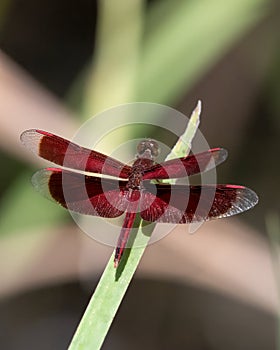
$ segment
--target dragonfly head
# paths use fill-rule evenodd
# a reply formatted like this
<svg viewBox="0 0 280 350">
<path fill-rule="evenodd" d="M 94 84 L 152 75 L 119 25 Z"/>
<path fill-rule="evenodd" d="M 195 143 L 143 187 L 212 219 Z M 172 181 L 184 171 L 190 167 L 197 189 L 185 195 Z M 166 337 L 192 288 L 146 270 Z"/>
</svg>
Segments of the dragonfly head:
<svg viewBox="0 0 280 350">
<path fill-rule="evenodd" d="M 157 142 L 151 139 L 145 139 L 140 142 L 137 147 L 138 158 L 154 159 L 159 155 L 160 151 L 160 150 L 159 146 Z"/>
</svg>

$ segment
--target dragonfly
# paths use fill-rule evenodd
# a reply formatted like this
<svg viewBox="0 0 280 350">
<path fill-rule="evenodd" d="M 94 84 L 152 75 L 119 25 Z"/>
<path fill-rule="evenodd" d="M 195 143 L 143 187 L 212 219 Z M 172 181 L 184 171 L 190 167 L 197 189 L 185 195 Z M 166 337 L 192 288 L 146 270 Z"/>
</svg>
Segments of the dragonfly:
<svg viewBox="0 0 280 350">
<path fill-rule="evenodd" d="M 96 151 L 83 147 L 57 135 L 38 129 L 25 130 L 21 135 L 21 140 L 26 147 L 42 158 L 62 167 L 50 167 L 37 171 L 32 178 L 32 183 L 37 191 L 69 210 L 77 213 L 108 218 L 115 218 L 125 214 L 123 223 L 116 246 L 114 258 L 114 267 L 118 266 L 125 250 L 137 213 L 146 221 L 160 223 L 185 224 L 206 221 L 230 216 L 241 213 L 255 206 L 259 200 L 256 193 L 247 187 L 227 184 L 199 185 L 171 184 L 163 181 L 167 179 L 177 179 L 202 173 L 214 168 L 225 160 L 228 152 L 222 148 L 214 148 L 203 152 L 169 160 L 161 163 L 154 162 L 160 152 L 158 142 L 152 139 L 145 139 L 138 143 L 136 157 L 132 165 L 125 164 L 111 157 Z"/>
</svg>

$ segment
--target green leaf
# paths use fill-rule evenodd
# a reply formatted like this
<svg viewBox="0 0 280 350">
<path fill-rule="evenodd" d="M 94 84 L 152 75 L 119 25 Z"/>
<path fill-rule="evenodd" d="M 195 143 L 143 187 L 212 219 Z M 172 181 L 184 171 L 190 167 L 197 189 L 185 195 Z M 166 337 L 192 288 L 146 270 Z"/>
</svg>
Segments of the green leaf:
<svg viewBox="0 0 280 350">
<path fill-rule="evenodd" d="M 145 234 L 141 225 L 135 239 L 131 238 L 128 244 L 133 246 L 126 250 L 117 269 L 114 268 L 114 253 L 111 257 L 85 312 L 69 347 L 69 350 L 100 349 L 121 302 L 147 245 L 153 229 L 150 227 L 148 233 L 145 227 Z M 139 220 L 137 224 L 139 225 Z"/>
<path fill-rule="evenodd" d="M 188 155 L 191 148 L 191 144 L 194 137 L 198 128 L 200 123 L 201 105 L 201 101 L 199 100 L 196 107 L 192 113 L 189 122 L 185 131 L 179 138 L 177 142 L 169 154 L 168 156 L 167 154 L 166 160 L 168 160 L 176 158 L 185 157 Z"/>
</svg>

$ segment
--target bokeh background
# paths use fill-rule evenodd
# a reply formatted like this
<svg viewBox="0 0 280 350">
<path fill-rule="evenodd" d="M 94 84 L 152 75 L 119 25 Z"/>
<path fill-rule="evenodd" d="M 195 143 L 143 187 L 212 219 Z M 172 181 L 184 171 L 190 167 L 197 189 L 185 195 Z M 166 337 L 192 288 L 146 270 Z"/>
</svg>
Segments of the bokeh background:
<svg viewBox="0 0 280 350">
<path fill-rule="evenodd" d="M 27 128 L 40 128 L 70 138 L 86 119 L 107 108 L 123 103 L 138 101 L 155 102 L 169 105 L 189 116 L 199 98 L 203 103 L 201 130 L 212 148 L 221 146 L 229 150 L 229 160 L 218 168 L 219 182 L 247 185 L 258 193 L 260 201 L 257 207 L 237 217 L 207 223 L 194 235 L 188 235 L 183 227 L 178 227 L 164 239 L 148 248 L 104 344 L 104 349 L 278 349 L 279 277 L 280 269 L 278 253 L 279 214 L 280 86 L 280 1 L 262 0 L 239 0 L 226 2 L 221 0 L 168 0 L 70 1 L 0 0 L 0 148 L 1 165 L 0 180 L 0 323 L 1 349 L 65 349 L 69 342 L 112 250 L 90 239 L 75 226 L 67 212 L 38 195 L 29 183 L 32 173 L 44 164 L 20 145 L 19 134 Z"/>
</svg>

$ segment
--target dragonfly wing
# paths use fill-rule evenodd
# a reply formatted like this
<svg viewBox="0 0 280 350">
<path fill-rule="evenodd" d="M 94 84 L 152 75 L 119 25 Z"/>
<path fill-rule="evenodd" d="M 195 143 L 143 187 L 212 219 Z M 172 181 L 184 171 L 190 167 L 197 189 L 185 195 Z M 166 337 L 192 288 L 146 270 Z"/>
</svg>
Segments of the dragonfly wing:
<svg viewBox="0 0 280 350">
<path fill-rule="evenodd" d="M 190 186 L 178 185 L 173 185 L 157 184 L 159 185 L 146 186 L 146 189 L 142 191 L 140 208 L 141 212 L 141 217 L 145 220 L 154 222 L 175 223 L 179 224 L 206 221 L 213 219 L 231 216 L 247 210 L 257 204 L 258 198 L 254 191 L 242 186 L 227 185 Z"/>
<path fill-rule="evenodd" d="M 158 179 L 179 178 L 193 175 L 207 171 L 215 167 L 221 163 L 226 159 L 227 155 L 227 150 L 220 148 L 216 148 L 208 151 L 193 155 L 182 158 L 173 159 L 159 164 L 156 164 L 145 171 L 144 170 L 143 180 L 152 179 Z"/>
<path fill-rule="evenodd" d="M 101 153 L 82 147 L 63 138 L 53 134 L 41 130 L 31 129 L 22 133 L 21 140 L 26 147 L 41 157 L 54 163 L 65 167 L 89 172 L 106 174 L 107 175 L 123 178 L 127 178 L 131 171 L 131 167 Z"/>
<path fill-rule="evenodd" d="M 57 168 L 46 168 L 35 173 L 32 178 L 32 183 L 37 190 L 46 197 L 58 203 L 69 210 L 83 214 L 111 218 L 117 217 L 123 214 L 127 206 L 127 200 L 126 198 L 127 192 L 125 188 L 126 181 L 120 181 L 112 179 L 107 179 L 93 176 L 89 176 Z"/>
</svg>

